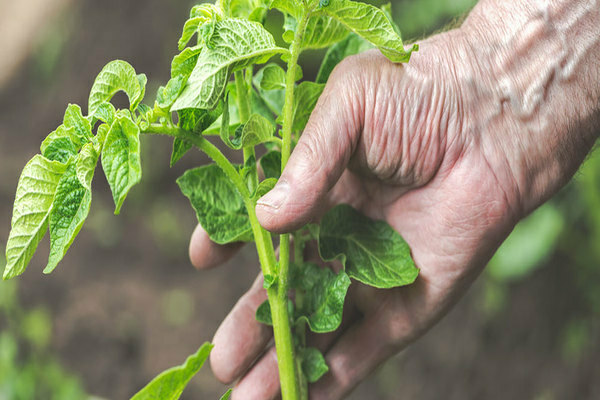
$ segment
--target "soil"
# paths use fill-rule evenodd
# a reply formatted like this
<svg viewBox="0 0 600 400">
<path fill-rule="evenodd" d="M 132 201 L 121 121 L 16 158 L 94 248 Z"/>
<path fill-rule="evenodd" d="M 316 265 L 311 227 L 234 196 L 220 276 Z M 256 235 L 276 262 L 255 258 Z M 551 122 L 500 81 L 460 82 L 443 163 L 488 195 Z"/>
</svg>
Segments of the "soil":
<svg viewBox="0 0 600 400">
<path fill-rule="evenodd" d="M 88 392 L 107 399 L 127 399 L 159 372 L 182 361 L 212 336 L 223 317 L 250 285 L 258 271 L 255 253 L 250 246 L 221 268 L 199 272 L 192 268 L 187 257 L 187 241 L 195 225 L 195 215 L 175 185 L 175 180 L 185 169 L 208 162 L 200 153 L 192 153 L 173 169 L 167 169 L 171 145 L 168 139 L 143 140 L 144 183 L 132 191 L 119 217 L 112 215 L 113 205 L 103 173 L 95 174 L 93 206 L 89 220 L 61 265 L 50 276 L 42 275 L 48 244 L 44 243 L 20 281 L 20 301 L 27 307 L 47 306 L 54 322 L 52 347 L 66 368 L 79 376 Z M 582 355 L 575 360 L 565 358 L 561 349 L 563 327 L 584 309 L 573 269 L 560 260 L 555 260 L 522 281 L 508 286 L 508 302 L 500 311 L 490 314 L 481 307 L 487 286 L 480 280 L 446 318 L 415 344 L 395 357 L 358 387 L 350 399 L 600 399 L 600 337 L 598 315 L 592 320 L 595 327 Z M 93 80 L 106 61 L 124 58 L 151 78 L 148 94 L 169 78 L 170 57 L 175 53 L 178 36 L 191 2 L 186 0 L 104 1 L 76 1 L 52 26 L 39 33 L 39 46 L 0 92 L 0 244 L 6 243 L 14 194 L 20 170 L 37 151 L 41 140 L 60 123 L 65 107 L 70 102 L 84 105 Z M 226 390 L 206 367 L 192 382 L 183 399 L 216 399 Z M 309 76 L 316 66 L 307 58 L 304 76 Z"/>
</svg>

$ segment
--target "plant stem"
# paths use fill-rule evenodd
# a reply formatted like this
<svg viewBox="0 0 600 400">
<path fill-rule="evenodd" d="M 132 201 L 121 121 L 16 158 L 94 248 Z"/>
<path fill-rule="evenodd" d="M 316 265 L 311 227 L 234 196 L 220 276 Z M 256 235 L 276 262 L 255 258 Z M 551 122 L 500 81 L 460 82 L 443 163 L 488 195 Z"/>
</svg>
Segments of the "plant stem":
<svg viewBox="0 0 600 400">
<path fill-rule="evenodd" d="M 293 110 L 296 69 L 298 58 L 301 50 L 300 46 L 309 16 L 304 12 L 298 24 L 294 40 L 291 46 L 286 75 L 286 87 L 284 108 L 283 113 L 282 142 L 282 173 L 291 154 L 293 115 Z M 282 394 L 283 400 L 305 398 L 306 389 L 304 381 L 301 377 L 298 364 L 294 358 L 294 349 L 292 344 L 290 351 L 292 358 L 290 366 L 283 366 L 280 358 L 279 363 L 280 380 L 282 384 Z M 282 234 L 280 238 L 279 272 L 277 290 L 278 307 L 283 308 L 287 315 L 287 305 L 289 282 L 290 242 L 288 234 Z M 284 381 L 293 383 L 286 384 L 291 386 L 286 394 L 283 390 Z M 271 301 L 271 308 L 274 328 L 276 322 L 273 310 L 273 301 Z M 276 338 L 276 342 L 279 358 L 279 345 Z"/>
</svg>

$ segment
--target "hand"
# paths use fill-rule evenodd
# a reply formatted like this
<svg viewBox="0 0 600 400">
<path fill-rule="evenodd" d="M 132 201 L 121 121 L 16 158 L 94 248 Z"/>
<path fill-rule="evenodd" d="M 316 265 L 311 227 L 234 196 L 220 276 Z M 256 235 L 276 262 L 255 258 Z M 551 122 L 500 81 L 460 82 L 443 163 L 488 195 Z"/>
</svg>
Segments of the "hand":
<svg viewBox="0 0 600 400">
<path fill-rule="evenodd" d="M 263 227 L 275 232 L 289 232 L 319 217 L 335 203 L 349 203 L 371 217 L 385 220 L 407 240 L 421 275 L 413 286 L 379 291 L 356 283 L 352 284 L 342 326 L 337 332 L 315 338 L 315 344 L 325 352 L 330 372 L 310 389 L 310 399 L 341 399 L 382 362 L 405 347 L 437 322 L 467 289 L 516 222 L 548 198 L 569 178 L 591 145 L 586 122 L 556 114 L 557 121 L 550 120 L 550 129 L 541 129 L 541 108 L 532 116 L 522 115 L 515 107 L 497 111 L 505 103 L 481 55 L 476 53 L 474 42 L 482 39 L 474 17 L 459 30 L 444 33 L 425 41 L 407 66 L 394 65 L 376 51 L 349 58 L 335 69 L 278 185 L 257 204 L 257 215 Z M 278 395 L 278 374 L 274 348 L 268 348 L 271 330 L 255 321 L 254 312 L 266 297 L 259 278 L 233 309 L 215 335 L 211 364 L 216 377 L 228 384 L 241 377 L 234 392 L 233 399 L 271 399 Z M 203 269 L 224 261 L 238 245 L 215 246 L 199 227 L 192 238 L 190 252 L 193 264 Z M 568 125 L 576 128 L 577 138 L 565 139 Z M 556 155 L 566 140 L 578 143 Z"/>
</svg>

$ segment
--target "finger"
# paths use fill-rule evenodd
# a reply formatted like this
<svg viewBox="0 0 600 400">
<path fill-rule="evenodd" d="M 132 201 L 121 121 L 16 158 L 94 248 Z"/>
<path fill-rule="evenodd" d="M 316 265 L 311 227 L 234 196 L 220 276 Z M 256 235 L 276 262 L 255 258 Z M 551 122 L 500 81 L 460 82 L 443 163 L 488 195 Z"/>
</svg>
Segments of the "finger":
<svg viewBox="0 0 600 400">
<path fill-rule="evenodd" d="M 256 211 L 259 221 L 266 229 L 276 232 L 287 232 L 297 229 L 313 219 L 323 205 L 326 195 L 339 178 L 346 167 L 356 145 L 360 131 L 362 115 L 361 106 L 361 88 L 357 71 L 360 67 L 354 62 L 345 62 L 336 67 L 319 100 L 300 139 L 297 144 L 279 181 L 273 189 L 258 201 Z"/>
<path fill-rule="evenodd" d="M 232 400 L 268 400 L 275 399 L 280 393 L 278 366 L 276 352 L 275 348 L 271 347 L 264 355 L 240 381 L 236 386 L 232 394 Z"/>
<path fill-rule="evenodd" d="M 189 256 L 193 266 L 199 269 L 205 269 L 212 268 L 225 262 L 232 258 L 235 254 L 243 245 L 243 243 L 232 243 L 224 245 L 220 245 L 213 242 L 209 237 L 205 230 L 198 224 L 192 235 L 189 248 Z"/>
<path fill-rule="evenodd" d="M 250 289 L 237 303 L 218 329 L 213 340 L 214 347 L 210 356 L 211 367 L 215 376 L 222 382 L 228 384 L 239 378 L 264 350 L 272 336 L 271 328 L 256 321 L 255 314 L 259 305 L 267 299 L 266 291 L 262 288 L 263 282 L 262 275 L 259 275 Z"/>
<path fill-rule="evenodd" d="M 311 400 L 336 400 L 344 398 L 349 393 L 380 364 L 398 351 L 397 342 L 393 341 L 389 335 L 389 326 L 385 324 L 386 319 L 378 315 L 367 317 L 353 326 L 340 338 L 326 355 L 326 360 L 330 371 L 320 380 L 309 388 Z"/>
</svg>

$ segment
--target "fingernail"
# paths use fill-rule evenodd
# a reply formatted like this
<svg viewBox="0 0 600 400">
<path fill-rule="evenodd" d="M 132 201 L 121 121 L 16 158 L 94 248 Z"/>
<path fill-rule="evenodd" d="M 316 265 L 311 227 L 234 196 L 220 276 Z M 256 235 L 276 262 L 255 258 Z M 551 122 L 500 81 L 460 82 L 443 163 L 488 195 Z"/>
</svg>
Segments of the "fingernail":
<svg viewBox="0 0 600 400">
<path fill-rule="evenodd" d="M 257 203 L 258 206 L 267 207 L 273 209 L 279 209 L 283 205 L 287 198 L 289 194 L 289 184 L 285 181 L 279 181 L 275 187 L 265 195 L 258 200 Z"/>
</svg>

